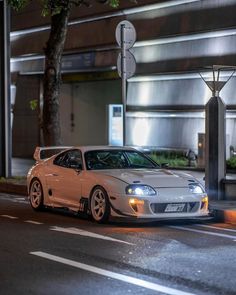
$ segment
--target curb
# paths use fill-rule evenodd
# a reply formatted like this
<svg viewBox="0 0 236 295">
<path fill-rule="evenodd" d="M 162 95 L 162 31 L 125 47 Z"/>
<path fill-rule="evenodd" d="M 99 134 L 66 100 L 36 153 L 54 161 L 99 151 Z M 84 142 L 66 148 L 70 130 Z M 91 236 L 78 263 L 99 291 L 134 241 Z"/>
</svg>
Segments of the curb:
<svg viewBox="0 0 236 295">
<path fill-rule="evenodd" d="M 5 183 L 0 183 L 0 192 L 7 193 L 22 195 L 26 195 L 25 196 L 28 194 L 27 191 L 27 186 L 23 184 L 18 184 L 3 182 Z"/>
<path fill-rule="evenodd" d="M 213 209 L 212 207 L 212 214 L 215 219 L 220 222 L 228 223 L 236 225 L 236 210 L 222 209 Z"/>
</svg>

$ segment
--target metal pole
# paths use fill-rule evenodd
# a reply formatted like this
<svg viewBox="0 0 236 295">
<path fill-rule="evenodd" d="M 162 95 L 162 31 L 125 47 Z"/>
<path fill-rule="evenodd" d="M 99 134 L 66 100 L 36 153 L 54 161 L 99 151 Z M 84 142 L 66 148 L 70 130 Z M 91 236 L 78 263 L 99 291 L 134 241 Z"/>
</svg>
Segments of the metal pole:
<svg viewBox="0 0 236 295">
<path fill-rule="evenodd" d="M 226 162 L 225 147 L 226 137 L 225 118 L 226 108 L 224 104 L 219 96 L 213 96 L 206 105 L 206 163 L 206 190 L 209 196 L 209 200 L 221 200 L 223 197 L 221 180 L 225 178 L 226 172 Z M 218 91 L 215 91 L 216 94 Z"/>
<path fill-rule="evenodd" d="M 6 177 L 10 177 L 11 175 L 11 171 L 12 149 L 12 139 L 11 118 L 11 84 L 10 63 L 10 8 L 7 0 L 5 0 L 4 3 L 5 14 L 4 18 L 5 26 L 5 75 L 5 119 L 6 141 Z"/>
<path fill-rule="evenodd" d="M 123 146 L 127 145 L 126 144 L 126 58 L 125 39 L 125 26 L 123 23 L 121 26 L 121 58 L 122 62 L 121 63 L 122 81 L 122 94 L 123 112 Z"/>
<path fill-rule="evenodd" d="M 6 0 L 0 2 L 0 108 L 1 106 L 0 115 L 0 171 L 0 176 L 7 177 L 11 176 L 11 131 L 10 108 L 10 52 L 10 10 L 7 4 Z"/>
</svg>

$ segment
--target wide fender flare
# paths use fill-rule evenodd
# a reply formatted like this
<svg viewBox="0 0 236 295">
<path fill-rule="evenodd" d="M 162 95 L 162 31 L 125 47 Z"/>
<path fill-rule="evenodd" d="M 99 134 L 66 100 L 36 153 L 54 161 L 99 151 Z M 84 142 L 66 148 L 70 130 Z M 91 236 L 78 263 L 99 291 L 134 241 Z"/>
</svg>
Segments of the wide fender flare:
<svg viewBox="0 0 236 295">
<path fill-rule="evenodd" d="M 128 184 L 128 183 L 125 182 L 119 179 L 112 176 L 107 176 L 107 174 L 104 178 L 104 175 L 100 176 L 100 175 L 93 178 L 92 184 L 87 190 L 86 195 L 90 198 L 92 192 L 95 187 L 100 186 L 104 188 L 107 193 L 109 197 L 115 195 L 115 196 L 125 194 L 125 190 Z"/>
</svg>

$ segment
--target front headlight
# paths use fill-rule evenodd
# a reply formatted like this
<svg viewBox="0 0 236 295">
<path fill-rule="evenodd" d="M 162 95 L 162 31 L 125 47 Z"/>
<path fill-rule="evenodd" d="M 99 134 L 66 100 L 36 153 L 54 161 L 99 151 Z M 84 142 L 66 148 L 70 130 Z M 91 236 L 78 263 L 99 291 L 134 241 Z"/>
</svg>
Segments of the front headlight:
<svg viewBox="0 0 236 295">
<path fill-rule="evenodd" d="M 189 189 L 191 193 L 197 194 L 201 194 L 205 193 L 204 189 L 200 186 L 202 185 L 196 184 L 192 183 L 194 184 L 189 184 Z"/>
<path fill-rule="evenodd" d="M 148 195 L 148 196 L 152 195 L 156 195 L 156 191 L 150 186 L 146 185 L 133 185 L 133 184 L 126 187 L 126 194 L 129 195 L 143 196 Z"/>
</svg>

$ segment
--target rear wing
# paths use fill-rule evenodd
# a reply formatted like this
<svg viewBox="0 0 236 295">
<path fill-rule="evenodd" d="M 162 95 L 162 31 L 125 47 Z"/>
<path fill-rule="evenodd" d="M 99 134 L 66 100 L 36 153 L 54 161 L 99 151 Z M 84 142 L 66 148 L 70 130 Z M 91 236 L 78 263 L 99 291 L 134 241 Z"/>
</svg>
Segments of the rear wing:
<svg viewBox="0 0 236 295">
<path fill-rule="evenodd" d="M 50 147 L 36 147 L 33 157 L 37 162 L 42 161 L 51 157 L 52 156 L 65 150 L 71 148 L 70 146 L 54 146 Z"/>
</svg>

